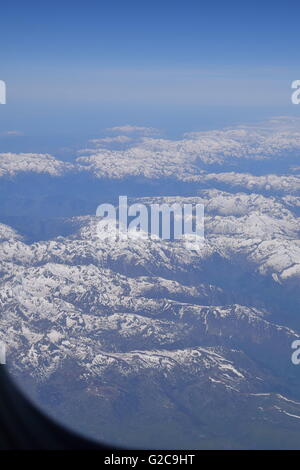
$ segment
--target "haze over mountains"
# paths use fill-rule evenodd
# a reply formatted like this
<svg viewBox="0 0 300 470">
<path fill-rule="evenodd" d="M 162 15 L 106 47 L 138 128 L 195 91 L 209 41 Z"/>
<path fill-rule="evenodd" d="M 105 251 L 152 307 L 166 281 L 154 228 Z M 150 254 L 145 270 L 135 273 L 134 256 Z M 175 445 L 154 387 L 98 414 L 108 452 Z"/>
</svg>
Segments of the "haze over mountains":
<svg viewBox="0 0 300 470">
<path fill-rule="evenodd" d="M 187 134 L 177 141 L 162 138 L 157 130 L 131 126 L 121 126 L 108 131 L 107 137 L 95 138 L 70 162 L 61 161 L 50 155 L 0 153 L 0 217 L 1 275 L 0 306 L 1 318 L 0 339 L 8 344 L 8 368 L 25 392 L 41 407 L 60 421 L 91 437 L 124 446 L 162 448 L 299 448 L 300 416 L 300 368 L 291 363 L 292 342 L 300 337 L 300 243 L 299 239 L 300 189 L 300 120 L 280 117 L 265 123 L 228 129 Z M 144 240 L 102 242 L 97 233 L 96 207 L 103 202 L 117 203 L 118 195 L 128 195 L 131 202 L 202 203 L 205 208 L 205 242 L 199 251 L 187 250 L 180 241 Z"/>
</svg>

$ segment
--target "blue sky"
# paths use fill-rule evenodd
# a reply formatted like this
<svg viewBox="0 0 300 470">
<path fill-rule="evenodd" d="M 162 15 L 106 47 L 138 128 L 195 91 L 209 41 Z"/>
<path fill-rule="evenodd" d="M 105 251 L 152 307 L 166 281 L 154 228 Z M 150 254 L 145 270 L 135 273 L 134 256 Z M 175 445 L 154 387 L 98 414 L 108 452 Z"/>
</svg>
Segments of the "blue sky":
<svg viewBox="0 0 300 470">
<path fill-rule="evenodd" d="M 300 114 L 290 103 L 290 81 L 300 78 L 299 55 L 299 20 L 300 6 L 295 2 L 233 2 L 167 1 L 138 1 L 32 2 L 11 2 L 1 6 L 0 45 L 0 78 L 7 82 L 8 104 L 0 108 L 0 132 L 14 129 L 33 136 L 67 134 L 96 135 L 102 128 L 127 123 L 164 127 L 170 133 L 205 127 L 217 127 L 235 122 L 264 118 L 268 115 L 281 113 Z"/>
<path fill-rule="evenodd" d="M 14 1 L 1 5 L 1 56 L 11 63 L 22 61 L 28 65 L 39 60 L 57 66 L 61 63 L 123 66 L 152 64 L 165 66 L 186 64 L 196 66 L 213 65 L 261 65 L 265 66 L 284 65 L 293 65 L 298 55 L 299 5 L 295 2 L 227 2 L 175 1 L 104 1 L 64 2 L 55 0 L 51 2 Z"/>
</svg>

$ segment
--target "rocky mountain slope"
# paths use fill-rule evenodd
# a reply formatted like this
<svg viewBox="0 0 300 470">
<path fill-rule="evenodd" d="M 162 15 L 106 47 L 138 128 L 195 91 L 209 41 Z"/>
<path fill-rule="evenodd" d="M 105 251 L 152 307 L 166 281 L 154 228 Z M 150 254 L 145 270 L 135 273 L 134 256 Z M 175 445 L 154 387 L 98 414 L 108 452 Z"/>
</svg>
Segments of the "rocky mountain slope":
<svg viewBox="0 0 300 470">
<path fill-rule="evenodd" d="M 67 164 L 48 156 L 1 156 L 4 208 L 15 207 L 16 197 L 12 190 L 21 180 L 28 199 L 31 190 L 37 192 L 29 205 L 23 205 L 25 192 L 19 192 L 16 213 L 2 212 L 0 228 L 0 313 L 1 317 L 0 340 L 7 344 L 8 368 L 22 389 L 37 405 L 62 422 L 89 436 L 109 442 L 136 447 L 169 448 L 299 448 L 300 418 L 300 370 L 291 361 L 293 341 L 300 339 L 299 310 L 300 306 L 299 177 L 295 164 L 300 139 L 297 124 L 281 119 L 270 123 L 264 128 L 252 127 L 187 135 L 180 142 L 140 134 L 131 145 L 131 138 L 117 140 L 124 149 L 104 148 L 112 140 L 97 139 L 77 162 Z M 126 187 L 128 177 L 137 178 L 136 195 L 130 201 L 149 205 L 155 203 L 203 204 L 205 208 L 205 240 L 197 250 L 189 250 L 182 241 L 168 241 L 138 238 L 129 240 L 99 237 L 97 218 L 91 210 L 87 215 L 67 187 L 56 198 L 69 198 L 67 217 L 49 218 L 54 213 L 53 198 L 45 193 L 45 188 L 63 188 L 67 173 L 84 180 L 81 202 L 92 194 L 85 176 L 96 179 L 101 188 L 98 203 L 106 202 L 102 187 L 118 189 L 115 179 Z M 44 207 L 44 220 L 36 218 L 36 206 Z M 33 176 L 41 185 L 31 189 L 29 182 Z M 255 162 L 263 163 L 258 174 L 254 173 Z M 24 218 L 19 216 L 21 207 L 29 209 Z M 268 172 L 270 165 L 278 165 L 277 173 Z"/>
</svg>

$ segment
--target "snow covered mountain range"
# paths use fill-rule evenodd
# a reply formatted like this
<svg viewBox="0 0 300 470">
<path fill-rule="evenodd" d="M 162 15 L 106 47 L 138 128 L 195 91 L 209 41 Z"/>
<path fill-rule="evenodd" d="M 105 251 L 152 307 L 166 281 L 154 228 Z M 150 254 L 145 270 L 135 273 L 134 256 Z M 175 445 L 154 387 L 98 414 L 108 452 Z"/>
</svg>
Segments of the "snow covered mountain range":
<svg viewBox="0 0 300 470">
<path fill-rule="evenodd" d="M 300 339 L 300 239 L 300 175 L 299 170 L 300 120 L 277 118 L 265 124 L 184 135 L 182 140 L 172 141 L 160 137 L 156 131 L 126 126 L 116 129 L 108 137 L 96 139 L 73 162 L 63 162 L 49 155 L 23 154 L 0 154 L 0 249 L 0 313 L 1 317 L 0 340 L 7 344 L 8 367 L 17 382 L 36 404 L 60 421 L 93 438 L 134 447 L 171 448 L 300 448 L 300 369 L 291 362 L 293 340 Z M 128 194 L 133 202 L 154 203 L 202 203 L 205 208 L 205 242 L 198 252 L 189 251 L 179 242 L 147 239 L 105 242 L 98 237 L 95 210 L 99 203 L 114 201 L 119 194 Z"/>
</svg>

